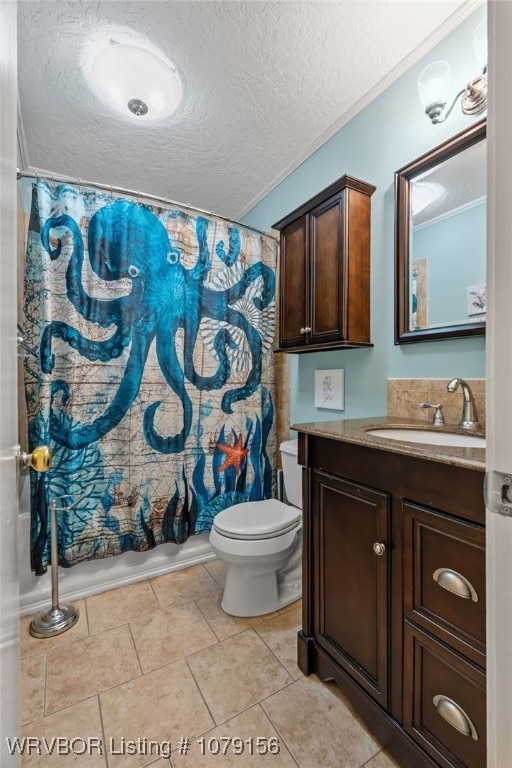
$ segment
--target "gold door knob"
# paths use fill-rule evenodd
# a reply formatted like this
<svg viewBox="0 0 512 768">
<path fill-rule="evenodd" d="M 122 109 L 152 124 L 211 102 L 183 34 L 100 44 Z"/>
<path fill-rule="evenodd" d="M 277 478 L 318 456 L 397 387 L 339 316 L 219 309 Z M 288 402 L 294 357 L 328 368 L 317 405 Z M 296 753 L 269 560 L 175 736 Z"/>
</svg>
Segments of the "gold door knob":
<svg viewBox="0 0 512 768">
<path fill-rule="evenodd" d="M 44 445 L 36 447 L 30 455 L 22 451 L 19 456 L 21 469 L 26 469 L 31 468 L 38 472 L 44 472 L 48 471 L 51 465 L 52 455 L 50 448 Z"/>
</svg>

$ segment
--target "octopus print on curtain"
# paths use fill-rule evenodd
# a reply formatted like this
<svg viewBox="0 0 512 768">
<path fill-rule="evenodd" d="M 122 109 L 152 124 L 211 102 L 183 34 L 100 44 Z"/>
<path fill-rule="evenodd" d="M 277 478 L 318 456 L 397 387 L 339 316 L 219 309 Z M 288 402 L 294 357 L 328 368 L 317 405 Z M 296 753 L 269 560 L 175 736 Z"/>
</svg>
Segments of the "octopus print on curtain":
<svg viewBox="0 0 512 768">
<path fill-rule="evenodd" d="M 42 574 L 49 561 L 48 507 L 52 498 L 68 494 L 67 504 L 81 500 L 72 511 L 59 513 L 59 563 L 63 566 L 133 550 L 147 550 L 163 542 L 183 543 L 190 535 L 209 531 L 214 515 L 229 505 L 272 496 L 275 437 L 273 426 L 273 352 L 276 242 L 249 230 L 174 208 L 166 209 L 66 185 L 52 186 L 40 181 L 33 185 L 26 259 L 23 332 L 35 355 L 24 358 L 30 448 L 50 442 L 54 459 L 49 473 L 32 476 L 32 568 Z"/>
</svg>

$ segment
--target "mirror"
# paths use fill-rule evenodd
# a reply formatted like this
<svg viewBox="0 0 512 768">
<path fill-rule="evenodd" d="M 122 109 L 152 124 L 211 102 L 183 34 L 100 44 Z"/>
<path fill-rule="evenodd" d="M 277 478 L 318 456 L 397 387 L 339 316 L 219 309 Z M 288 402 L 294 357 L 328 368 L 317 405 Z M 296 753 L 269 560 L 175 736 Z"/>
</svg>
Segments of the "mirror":
<svg viewBox="0 0 512 768">
<path fill-rule="evenodd" d="M 396 225 L 395 232 L 396 284 L 395 307 L 395 344 L 485 334 L 486 279 L 486 123 L 484 119 L 450 139 L 395 173 L 395 205 Z"/>
</svg>

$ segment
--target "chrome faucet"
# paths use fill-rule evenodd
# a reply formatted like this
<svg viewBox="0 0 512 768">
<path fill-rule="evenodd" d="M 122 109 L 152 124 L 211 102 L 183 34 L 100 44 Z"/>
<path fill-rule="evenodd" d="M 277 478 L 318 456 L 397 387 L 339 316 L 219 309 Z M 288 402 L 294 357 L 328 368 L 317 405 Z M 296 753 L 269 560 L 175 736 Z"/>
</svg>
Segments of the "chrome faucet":
<svg viewBox="0 0 512 768">
<path fill-rule="evenodd" d="M 447 391 L 451 393 L 455 392 L 460 385 L 463 395 L 463 404 L 461 420 L 458 426 L 462 429 L 469 430 L 476 430 L 480 428 L 474 396 L 469 385 L 464 379 L 458 378 L 454 378 L 447 384 Z"/>
</svg>

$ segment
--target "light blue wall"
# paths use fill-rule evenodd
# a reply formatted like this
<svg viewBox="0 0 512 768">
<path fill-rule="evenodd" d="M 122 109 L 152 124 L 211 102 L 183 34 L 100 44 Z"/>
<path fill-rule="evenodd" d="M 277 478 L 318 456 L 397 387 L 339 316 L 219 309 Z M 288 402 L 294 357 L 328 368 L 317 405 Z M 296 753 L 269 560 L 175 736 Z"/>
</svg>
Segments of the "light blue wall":
<svg viewBox="0 0 512 768">
<path fill-rule="evenodd" d="M 458 105 L 445 123 L 433 126 L 425 115 L 417 95 L 417 77 L 422 68 L 432 61 L 446 58 L 452 65 L 452 94 L 479 72 L 472 51 L 473 30 L 487 11 L 484 5 L 346 125 L 282 182 L 245 216 L 245 222 L 264 230 L 345 173 L 376 185 L 377 189 L 372 198 L 371 334 L 374 348 L 292 355 L 291 400 L 291 422 L 386 414 L 387 377 L 483 377 L 485 373 L 485 343 L 483 337 L 394 346 L 394 172 L 431 148 L 475 121 L 463 115 Z M 314 407 L 314 370 L 338 367 L 345 369 L 345 412 L 321 410 Z"/>
<path fill-rule="evenodd" d="M 485 284 L 486 280 L 485 254 L 486 250 L 486 203 L 482 203 L 415 230 L 413 234 L 413 260 L 427 258 L 427 288 L 428 322 L 430 326 L 454 324 L 468 322 L 467 307 L 467 287 Z"/>
</svg>

